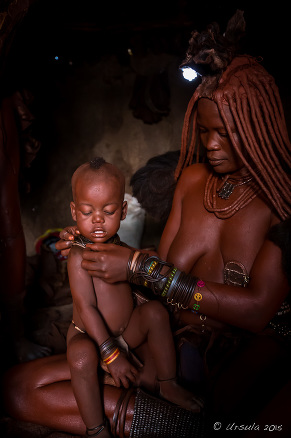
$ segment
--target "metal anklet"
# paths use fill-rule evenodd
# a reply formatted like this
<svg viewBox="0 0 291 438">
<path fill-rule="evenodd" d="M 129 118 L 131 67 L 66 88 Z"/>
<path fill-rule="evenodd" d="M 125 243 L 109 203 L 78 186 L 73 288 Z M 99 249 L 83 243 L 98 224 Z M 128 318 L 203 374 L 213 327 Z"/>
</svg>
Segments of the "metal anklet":
<svg viewBox="0 0 291 438">
<path fill-rule="evenodd" d="M 94 437 L 98 435 L 106 428 L 107 424 L 107 420 L 105 417 L 103 421 L 100 425 L 93 428 L 86 428 L 86 436 L 89 437 Z"/>
</svg>

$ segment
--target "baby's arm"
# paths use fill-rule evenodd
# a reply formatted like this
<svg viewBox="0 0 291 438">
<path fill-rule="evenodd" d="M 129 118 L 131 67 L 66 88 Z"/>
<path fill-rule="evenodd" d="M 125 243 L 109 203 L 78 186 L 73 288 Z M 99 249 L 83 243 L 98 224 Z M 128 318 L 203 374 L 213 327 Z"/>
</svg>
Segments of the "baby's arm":
<svg viewBox="0 0 291 438">
<path fill-rule="evenodd" d="M 71 292 L 73 299 L 74 305 L 83 324 L 83 326 L 90 338 L 94 340 L 98 347 L 111 336 L 102 317 L 98 310 L 97 304 L 97 300 L 91 276 L 81 267 L 82 257 L 82 249 L 77 247 L 73 247 L 70 252 L 68 259 L 68 270 Z M 121 353 L 112 363 L 107 366 L 117 386 L 120 386 L 121 382 L 125 388 L 129 386 L 128 380 L 134 382 L 137 371 Z"/>
<path fill-rule="evenodd" d="M 81 267 L 82 255 L 82 249 L 77 247 L 73 247 L 70 252 L 68 259 L 68 272 L 71 292 L 74 305 L 83 324 L 83 327 L 88 334 L 95 342 L 98 345 L 105 341 L 110 335 L 100 314 L 97 307 L 97 302 L 92 279 L 85 270 Z"/>
</svg>

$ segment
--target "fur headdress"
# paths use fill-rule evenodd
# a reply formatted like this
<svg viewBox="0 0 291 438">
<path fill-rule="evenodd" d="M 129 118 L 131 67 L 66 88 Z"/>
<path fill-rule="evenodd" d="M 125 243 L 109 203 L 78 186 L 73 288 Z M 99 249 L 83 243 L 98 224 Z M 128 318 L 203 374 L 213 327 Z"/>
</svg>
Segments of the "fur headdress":
<svg viewBox="0 0 291 438">
<path fill-rule="evenodd" d="M 207 26 L 206 30 L 200 33 L 196 30 L 192 32 L 191 37 L 185 59 L 182 63 L 180 67 L 191 67 L 197 71 L 202 77 L 202 82 L 199 87 L 200 94 L 211 95 L 212 90 L 215 89 L 222 74 L 237 54 L 240 46 L 240 41 L 244 34 L 246 25 L 242 10 L 237 10 L 233 17 L 229 21 L 225 32 L 222 36 L 218 23 L 212 23 Z"/>
</svg>

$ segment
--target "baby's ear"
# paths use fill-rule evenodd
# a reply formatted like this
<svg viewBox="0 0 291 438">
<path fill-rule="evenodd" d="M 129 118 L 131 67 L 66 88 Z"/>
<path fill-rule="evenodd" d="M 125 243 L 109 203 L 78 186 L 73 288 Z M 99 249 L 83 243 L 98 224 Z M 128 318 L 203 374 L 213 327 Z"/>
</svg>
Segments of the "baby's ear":
<svg viewBox="0 0 291 438">
<path fill-rule="evenodd" d="M 73 202 L 70 203 L 71 213 L 72 217 L 74 221 L 78 220 L 76 218 L 76 210 L 75 203 Z"/>
<path fill-rule="evenodd" d="M 127 202 L 128 201 L 123 201 L 122 207 L 121 220 L 124 220 L 126 218 L 128 205 Z"/>
</svg>

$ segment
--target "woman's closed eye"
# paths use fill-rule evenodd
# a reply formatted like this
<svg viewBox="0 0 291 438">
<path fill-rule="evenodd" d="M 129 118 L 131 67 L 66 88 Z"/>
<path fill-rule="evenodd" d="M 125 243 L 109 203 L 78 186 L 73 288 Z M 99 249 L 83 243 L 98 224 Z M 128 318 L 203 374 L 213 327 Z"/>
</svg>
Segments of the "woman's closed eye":
<svg viewBox="0 0 291 438">
<path fill-rule="evenodd" d="M 228 137 L 229 135 L 227 131 L 223 130 L 219 130 L 217 131 L 220 137 Z M 205 128 L 199 127 L 199 134 L 202 136 L 208 133 L 207 129 Z"/>
<path fill-rule="evenodd" d="M 229 135 L 227 131 L 218 131 L 219 135 L 222 137 L 229 137 Z"/>
<path fill-rule="evenodd" d="M 202 127 L 203 126 L 198 126 L 199 133 L 200 135 L 203 134 L 207 133 L 207 129 Z"/>
</svg>

